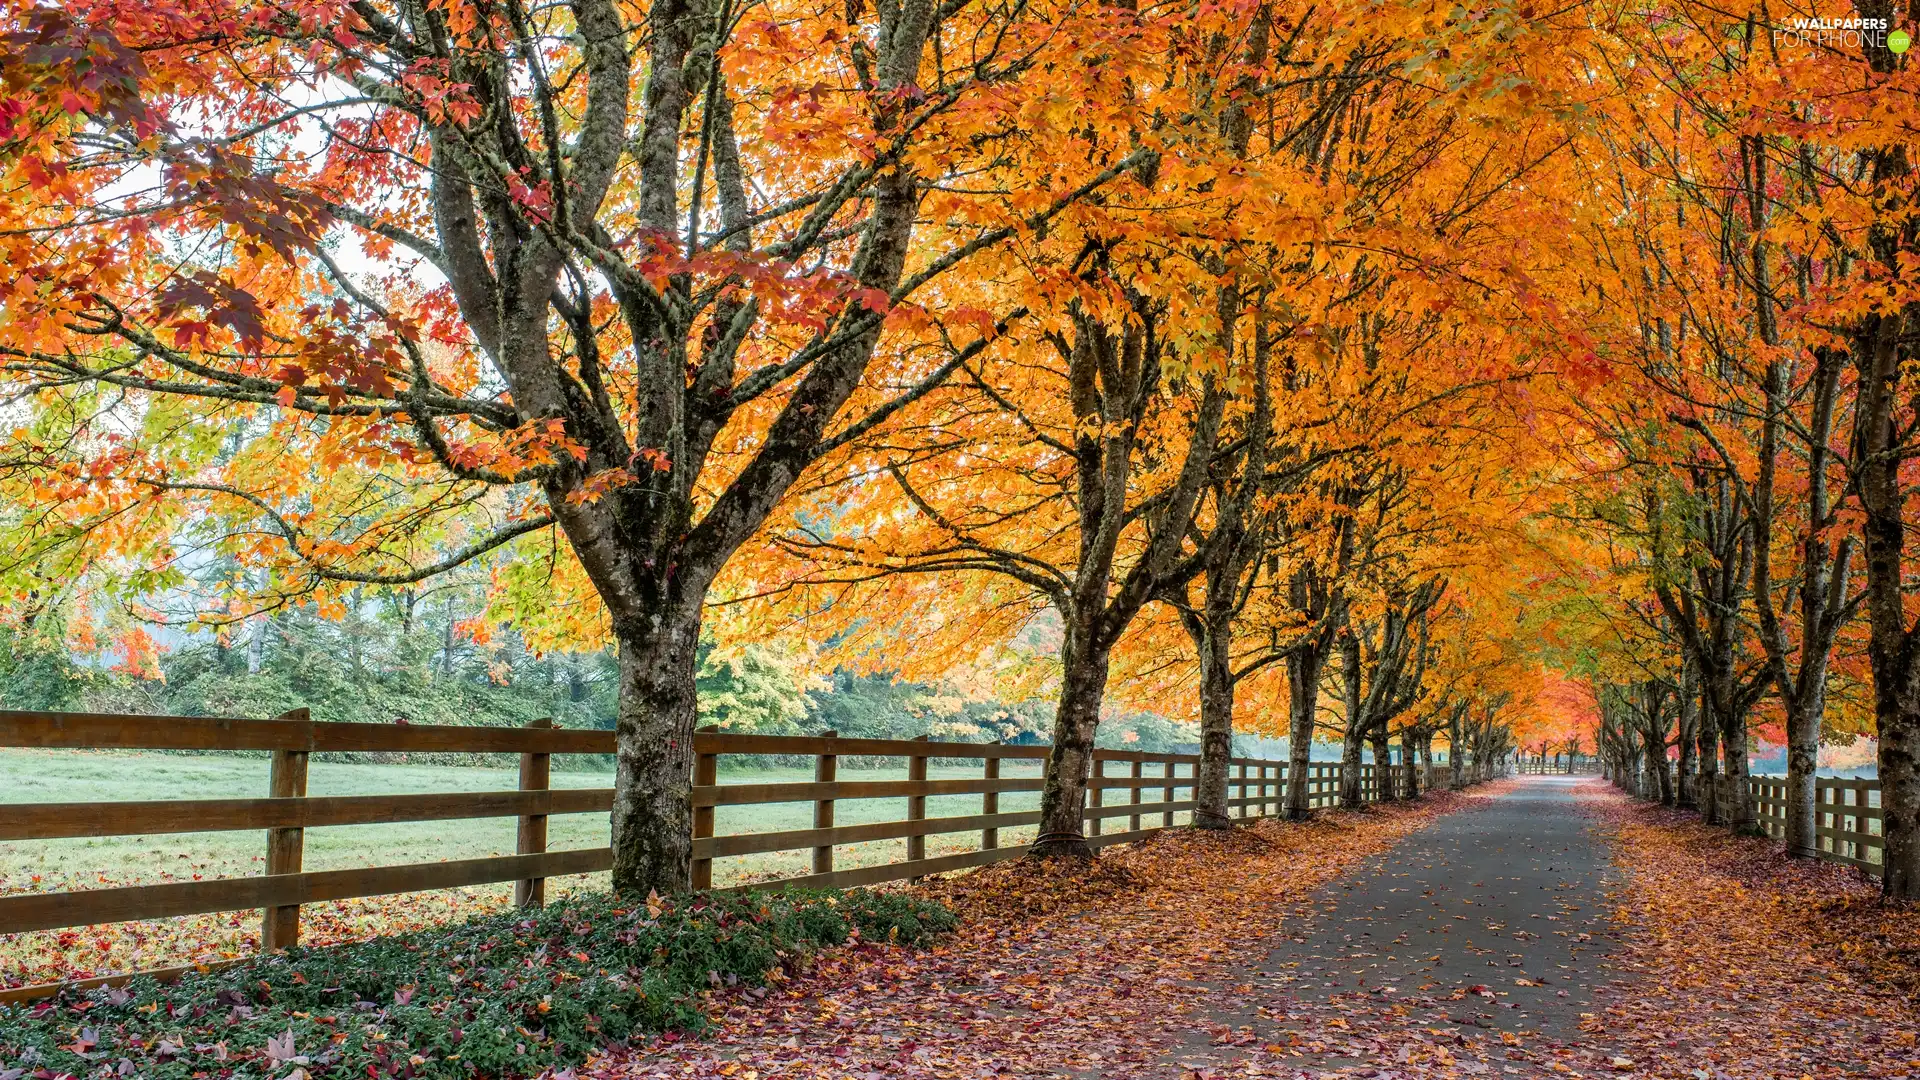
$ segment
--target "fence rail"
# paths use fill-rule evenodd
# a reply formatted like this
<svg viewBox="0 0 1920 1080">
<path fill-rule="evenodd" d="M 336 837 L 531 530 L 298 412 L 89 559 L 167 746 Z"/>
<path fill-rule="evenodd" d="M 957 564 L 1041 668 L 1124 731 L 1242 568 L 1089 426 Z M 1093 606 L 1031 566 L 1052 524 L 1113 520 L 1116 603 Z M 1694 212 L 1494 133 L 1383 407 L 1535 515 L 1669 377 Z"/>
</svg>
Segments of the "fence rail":
<svg viewBox="0 0 1920 1080">
<path fill-rule="evenodd" d="M 1851 866 L 1876 875 L 1882 872 L 1882 816 L 1879 780 L 1815 777 L 1815 858 Z M 1779 775 L 1750 775 L 1747 782 L 1757 822 L 1770 838 L 1785 839 L 1787 830 L 1787 777 Z M 1638 770 L 1622 784 L 1627 790 L 1658 799 L 1658 791 L 1649 795 L 1643 788 L 1656 782 L 1657 774 L 1642 775 Z M 1677 789 L 1678 779 L 1670 761 L 1668 782 Z"/>
<path fill-rule="evenodd" d="M 1515 770 L 1522 774 L 1547 775 L 1580 775 L 1597 773 L 1602 769 L 1599 758 L 1584 754 L 1561 753 L 1536 754 L 1520 753 L 1515 762 Z"/>
<path fill-rule="evenodd" d="M 1881 872 L 1882 835 L 1881 830 L 1880 787 L 1878 780 L 1819 777 L 1815 778 L 1815 824 L 1817 858 L 1849 865 L 1877 874 Z M 1784 776 L 1762 775 L 1748 777 L 1757 820 L 1771 837 L 1784 839 L 1787 825 L 1787 782 Z"/>
<path fill-rule="evenodd" d="M 257 829 L 266 833 L 266 872 L 262 876 L 0 896 L 0 934 L 261 908 L 263 950 L 297 943 L 302 904 L 512 881 L 517 904 L 541 904 L 547 878 L 601 872 L 612 867 L 610 847 L 548 851 L 547 820 L 557 814 L 607 813 L 612 807 L 613 789 L 552 789 L 549 782 L 554 755 L 607 755 L 615 751 L 612 732 L 553 729 L 546 720 L 518 729 L 324 723 L 299 710 L 277 719 L 163 717 L 0 711 L 0 748 L 267 752 L 272 758 L 267 794 L 258 798 L 0 805 L 0 842 Z M 1003 761 L 1045 759 L 1049 747 L 810 736 L 768 736 L 703 730 L 695 735 L 693 877 L 696 888 L 712 888 L 714 859 L 771 852 L 810 851 L 812 872 L 752 887 L 852 887 L 982 866 L 1024 853 L 1024 846 L 1001 846 L 1000 830 L 1038 824 L 1038 811 L 1000 811 L 1001 794 L 1042 790 L 1041 778 L 1002 776 Z M 303 870 L 304 830 L 324 826 L 517 817 L 515 855 L 328 871 Z M 518 790 L 462 793 L 308 796 L 307 763 L 314 753 L 410 752 L 515 753 L 521 755 Z M 1193 811 L 1198 755 L 1097 749 L 1086 808 L 1088 843 L 1097 847 L 1137 840 Z M 1229 811 L 1241 818 L 1278 814 L 1285 808 L 1287 762 L 1237 757 L 1230 760 Z M 716 836 L 716 807 L 811 802 L 813 828 Z M 813 781 L 720 784 L 722 756 L 811 756 L 815 762 Z M 877 798 L 906 798 L 906 819 L 837 826 L 837 802 Z M 905 860 L 836 869 L 836 847 L 892 839 L 906 840 Z M 840 760 L 851 757 L 905 758 L 907 780 L 840 780 Z M 1304 778 L 1312 807 L 1338 802 L 1342 766 L 1314 762 Z M 927 817 L 928 797 L 980 795 L 978 814 Z M 927 765 L 935 759 L 981 762 L 981 777 L 929 779 Z M 975 849 L 928 857 L 927 836 L 979 833 Z M 0 1002 L 50 994 L 56 987 L 0 989 Z M 1378 799 L 1376 769 L 1362 765 L 1363 798 Z M 1436 768 L 1422 777 L 1423 790 L 1447 774 Z"/>
</svg>

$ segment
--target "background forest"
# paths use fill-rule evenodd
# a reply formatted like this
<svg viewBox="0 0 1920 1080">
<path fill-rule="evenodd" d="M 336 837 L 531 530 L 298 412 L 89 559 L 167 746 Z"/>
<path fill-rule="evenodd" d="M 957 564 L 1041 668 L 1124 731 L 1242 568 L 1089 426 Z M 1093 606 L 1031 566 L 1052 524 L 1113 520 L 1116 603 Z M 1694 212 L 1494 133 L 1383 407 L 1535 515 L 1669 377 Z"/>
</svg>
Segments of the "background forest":
<svg viewBox="0 0 1920 1080">
<path fill-rule="evenodd" d="M 182 633 L 143 627 L 89 654 L 76 654 L 57 619 L 26 629 L 0 626 L 0 678 L 6 708 L 176 715 L 269 716 L 304 706 L 318 719 L 349 722 L 516 726 L 547 716 L 563 727 L 611 728 L 615 711 L 617 661 L 610 651 L 537 654 L 510 627 L 479 635 L 462 620 L 462 590 L 444 587 L 420 596 L 353 597 L 337 620 L 298 607 L 254 618 L 224 632 Z M 698 679 L 702 721 L 731 731 L 806 735 L 830 729 L 849 737 L 1031 743 L 1044 741 L 1050 702 L 983 699 L 946 687 L 840 668 L 821 675 L 790 649 L 748 643 L 723 649 L 709 641 L 702 646 Z M 1192 752 L 1199 735 L 1192 726 L 1135 711 L 1104 725 L 1100 745 L 1169 752 Z M 1241 752 L 1253 753 L 1268 740 L 1242 735 Z"/>
</svg>

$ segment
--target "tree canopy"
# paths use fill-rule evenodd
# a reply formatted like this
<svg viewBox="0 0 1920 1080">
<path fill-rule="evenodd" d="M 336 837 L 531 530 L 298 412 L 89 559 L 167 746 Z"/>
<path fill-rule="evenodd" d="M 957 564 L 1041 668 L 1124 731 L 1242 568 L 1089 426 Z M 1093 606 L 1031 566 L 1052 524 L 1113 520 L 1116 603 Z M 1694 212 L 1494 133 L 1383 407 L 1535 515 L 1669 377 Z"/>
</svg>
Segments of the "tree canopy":
<svg viewBox="0 0 1920 1080">
<path fill-rule="evenodd" d="M 1755 736 L 1788 744 L 1794 847 L 1810 849 L 1812 779 L 1821 742 L 1877 737 L 1892 894 L 1920 893 L 1920 622 L 1906 537 L 1920 470 L 1911 365 L 1915 321 L 1914 78 L 1890 6 L 1820 9 L 1386 3 L 695 0 L 322 0 L 310 3 L 8 0 L 0 30 L 0 330 L 0 614 L 19 641 L 120 633 L 132 665 L 152 624 L 195 626 L 229 648 L 270 617 L 340 621 L 404 610 L 452 575 L 476 598 L 447 635 L 509 634 L 529 658 L 610 654 L 602 690 L 618 739 L 615 887 L 666 892 L 688 884 L 692 735 L 705 695 L 780 725 L 811 715 L 770 656 L 817 672 L 969 685 L 978 700 L 1053 700 L 1040 853 L 1084 853 L 1083 787 L 1102 724 L 1131 709 L 1201 724 L 1200 824 L 1222 825 L 1234 731 L 1288 738 L 1298 768 L 1317 739 L 1397 761 L 1594 751 L 1737 829 L 1754 826 L 1745 777 Z"/>
</svg>

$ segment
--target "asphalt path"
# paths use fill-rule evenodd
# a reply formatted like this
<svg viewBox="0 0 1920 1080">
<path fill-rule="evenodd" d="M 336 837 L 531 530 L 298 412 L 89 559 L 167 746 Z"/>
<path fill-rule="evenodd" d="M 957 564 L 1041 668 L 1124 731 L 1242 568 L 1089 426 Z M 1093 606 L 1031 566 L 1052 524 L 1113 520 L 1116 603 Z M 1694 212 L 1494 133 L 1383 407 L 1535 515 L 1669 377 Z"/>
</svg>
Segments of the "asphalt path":
<svg viewBox="0 0 1920 1080">
<path fill-rule="evenodd" d="M 1581 1019 L 1599 1013 L 1595 995 L 1608 981 L 1605 959 L 1611 942 L 1606 896 L 1611 870 L 1606 850 L 1574 805 L 1575 778 L 1529 776 L 1479 806 L 1442 816 L 1383 854 L 1356 866 L 1283 919 L 1269 950 L 1210 986 L 1200 986 L 1191 1032 L 1162 1064 L 1180 1075 L 1239 1075 L 1248 1067 L 1244 1047 L 1292 1046 L 1282 1061 L 1264 1058 L 1260 1076 L 1283 1062 L 1289 1072 L 1369 1075 L 1368 1068 L 1389 1069 L 1440 1044 L 1459 1053 L 1458 1075 L 1546 1074 L 1567 1047 L 1582 1047 Z"/>
</svg>

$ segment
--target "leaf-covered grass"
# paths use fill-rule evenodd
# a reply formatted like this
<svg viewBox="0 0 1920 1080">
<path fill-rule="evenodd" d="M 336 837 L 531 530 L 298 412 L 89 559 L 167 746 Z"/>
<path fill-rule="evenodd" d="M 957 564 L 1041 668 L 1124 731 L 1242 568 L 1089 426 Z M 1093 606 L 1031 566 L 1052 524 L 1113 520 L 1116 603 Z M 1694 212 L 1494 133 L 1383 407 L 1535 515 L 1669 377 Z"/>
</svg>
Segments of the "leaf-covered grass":
<svg viewBox="0 0 1920 1080">
<path fill-rule="evenodd" d="M 814 950 L 858 939 L 920 946 L 953 929 L 958 920 L 941 904 L 899 894 L 853 891 L 842 894 L 702 894 L 670 904 L 623 904 L 604 894 L 579 894 L 535 911 L 481 916 L 461 924 L 359 943 L 291 951 L 163 984 L 148 980 L 0 1011 L 0 1078 L 130 1075 L 161 1080 L 211 1078 L 514 1077 L 580 1064 L 594 1048 L 665 1030 L 697 1031 L 706 1024 L 702 995 L 717 987 L 764 985 Z"/>
<path fill-rule="evenodd" d="M 0 804 L 220 798 L 267 793 L 267 756 L 111 753 L 0 749 Z M 260 831 L 0 842 L 0 894 L 31 890 L 29 876 L 74 876 L 74 887 L 88 887 L 103 872 L 116 884 L 158 882 L 174 878 L 240 876 L 259 873 L 265 847 Z M 404 822 L 308 829 L 305 836 L 305 869 L 332 869 L 513 854 L 516 818 L 471 819 L 450 830 L 444 822 Z M 510 768 L 325 762 L 311 764 L 309 796 L 513 790 L 518 786 L 517 763 Z M 721 835 L 809 828 L 813 822 L 811 801 L 719 807 L 715 826 Z M 809 872 L 810 848 L 785 855 L 728 857 L 715 866 L 718 883 L 728 885 Z M 607 844 L 606 812 L 552 816 L 549 843 L 552 849 L 596 847 Z M 906 798 L 842 800 L 837 809 L 842 824 L 903 819 Z M 798 768 L 751 768 L 723 771 L 720 783 L 811 782 L 815 772 Z M 980 795 L 930 797 L 928 816 L 977 814 Z M 610 772 L 554 772 L 555 787 L 611 787 Z M 859 770 L 843 762 L 842 771 L 859 780 L 905 780 L 906 767 Z M 1038 809 L 1038 792 L 1011 792 L 1000 795 L 1002 813 Z M 976 779 L 983 774 L 977 763 L 966 766 L 934 765 L 930 777 Z M 1003 765 L 1005 778 L 1037 778 L 1039 762 L 1015 761 Z M 870 861 L 899 860 L 903 840 L 869 845 L 888 856 Z M 851 845 L 838 852 L 843 866 L 865 865 Z M 757 758 L 743 757 L 723 761 L 758 765 Z M 1017 842 L 1013 831 L 1003 831 L 1003 843 Z"/>
</svg>

